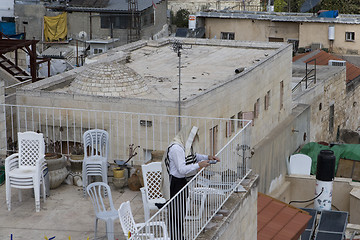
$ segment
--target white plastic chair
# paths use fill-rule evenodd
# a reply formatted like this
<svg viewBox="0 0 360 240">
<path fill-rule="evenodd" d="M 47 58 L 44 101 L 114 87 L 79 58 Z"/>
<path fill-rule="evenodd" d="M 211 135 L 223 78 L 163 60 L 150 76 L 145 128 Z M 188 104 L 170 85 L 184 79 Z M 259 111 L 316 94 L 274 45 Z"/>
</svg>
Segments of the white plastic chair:
<svg viewBox="0 0 360 240">
<path fill-rule="evenodd" d="M 165 240 L 170 240 L 165 223 L 161 221 L 155 222 L 151 222 L 147 223 L 147 226 L 151 227 L 155 227 L 156 226 L 161 227 L 161 232 L 157 230 L 156 232 L 157 234 L 161 234 L 163 236 L 156 236 L 148 231 L 149 228 L 146 227 L 146 233 L 137 233 L 137 232 L 141 227 L 145 226 L 146 223 L 135 223 L 132 213 L 130 203 L 128 200 L 127 202 L 123 202 L 120 206 L 118 210 L 118 213 L 123 232 L 126 238 L 130 236 L 134 236 L 134 234 L 136 234 L 135 239 L 140 238 L 138 239 Z"/>
<path fill-rule="evenodd" d="M 142 198 L 144 209 L 144 215 L 145 221 L 148 221 L 150 217 L 150 210 L 159 210 L 155 203 L 165 203 L 166 201 L 162 194 L 161 189 L 161 182 L 162 168 L 160 162 L 154 162 L 142 166 L 142 174 L 144 183 L 144 187 L 140 189 L 142 194 Z"/>
<path fill-rule="evenodd" d="M 110 240 L 114 240 L 114 222 L 118 217 L 118 213 L 113 204 L 111 192 L 110 187 L 106 184 L 102 182 L 95 182 L 88 185 L 86 189 L 89 196 L 90 196 L 92 203 L 94 207 L 95 215 L 95 232 L 94 234 L 96 239 L 98 219 L 106 221 L 106 225 L 107 239 Z M 108 202 L 106 205 L 102 194 L 106 193 L 107 193 Z"/>
<path fill-rule="evenodd" d="M 44 175 L 44 171 L 47 165 L 45 159 L 45 143 L 42 133 L 29 132 L 19 133 L 18 134 L 18 142 L 19 152 L 11 155 L 5 159 L 6 190 L 6 199 L 8 210 L 11 211 L 11 188 L 18 188 L 20 203 L 22 200 L 21 189 L 28 189 L 33 188 L 34 190 L 35 204 L 36 212 L 40 212 L 40 185 L 43 184 L 43 195 L 44 203 L 46 199 Z"/>
<path fill-rule="evenodd" d="M 289 169 L 289 174 L 293 174 L 310 175 L 311 171 L 312 158 L 307 155 L 303 154 L 295 154 L 290 156 Z"/>
<path fill-rule="evenodd" d="M 96 129 L 92 129 L 94 130 L 89 130 L 85 132 L 83 136 L 84 148 L 84 158 L 83 163 L 82 174 L 84 197 L 85 195 L 85 191 L 86 187 L 89 183 L 89 176 L 101 176 L 104 183 L 108 184 L 107 175 L 107 170 L 109 141 L 109 137 L 108 133 L 104 130 Z"/>
</svg>

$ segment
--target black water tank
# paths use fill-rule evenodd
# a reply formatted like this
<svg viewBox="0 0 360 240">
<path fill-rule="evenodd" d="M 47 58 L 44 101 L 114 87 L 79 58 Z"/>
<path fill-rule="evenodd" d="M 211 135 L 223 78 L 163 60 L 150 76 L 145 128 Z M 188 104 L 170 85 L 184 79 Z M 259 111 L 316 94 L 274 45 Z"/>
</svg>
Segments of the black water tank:
<svg viewBox="0 0 360 240">
<path fill-rule="evenodd" d="M 316 178 L 317 180 L 326 181 L 331 181 L 334 179 L 335 173 L 335 162 L 336 158 L 333 151 L 331 150 L 321 150 L 318 156 L 317 161 L 317 165 Z"/>
</svg>

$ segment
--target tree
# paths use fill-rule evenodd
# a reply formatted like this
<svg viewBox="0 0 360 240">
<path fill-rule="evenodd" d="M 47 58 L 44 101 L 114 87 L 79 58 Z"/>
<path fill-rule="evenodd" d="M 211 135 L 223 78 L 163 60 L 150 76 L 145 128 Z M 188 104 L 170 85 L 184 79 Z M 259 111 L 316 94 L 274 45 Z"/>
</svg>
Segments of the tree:
<svg viewBox="0 0 360 240">
<path fill-rule="evenodd" d="M 187 29 L 188 25 L 188 21 L 190 13 L 188 10 L 184 9 L 180 9 L 180 10 L 176 12 L 176 14 L 172 19 L 172 23 L 176 25 L 176 26 L 181 28 L 186 27 Z"/>
<path fill-rule="evenodd" d="M 340 15 L 341 14 L 360 14 L 360 0 L 322 0 L 312 9 L 307 12 L 315 13 L 320 10 L 338 10 Z M 293 12 L 300 12 L 300 9 L 302 5 L 305 1 L 310 1 L 308 0 L 287 0 L 288 6 L 290 5 L 290 11 Z"/>
<path fill-rule="evenodd" d="M 287 11 L 287 2 L 284 1 L 286 0 L 274 0 L 274 11 L 277 12 L 283 12 Z"/>
</svg>

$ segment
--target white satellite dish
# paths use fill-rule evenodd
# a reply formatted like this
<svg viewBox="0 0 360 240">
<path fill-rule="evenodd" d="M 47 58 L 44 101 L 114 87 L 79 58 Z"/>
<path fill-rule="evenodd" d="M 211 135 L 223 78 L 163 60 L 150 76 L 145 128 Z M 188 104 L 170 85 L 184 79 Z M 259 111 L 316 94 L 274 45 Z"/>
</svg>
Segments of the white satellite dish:
<svg viewBox="0 0 360 240">
<path fill-rule="evenodd" d="M 78 38 L 85 39 L 87 37 L 87 33 L 84 31 L 80 31 L 78 35 L 80 37 Z"/>
</svg>

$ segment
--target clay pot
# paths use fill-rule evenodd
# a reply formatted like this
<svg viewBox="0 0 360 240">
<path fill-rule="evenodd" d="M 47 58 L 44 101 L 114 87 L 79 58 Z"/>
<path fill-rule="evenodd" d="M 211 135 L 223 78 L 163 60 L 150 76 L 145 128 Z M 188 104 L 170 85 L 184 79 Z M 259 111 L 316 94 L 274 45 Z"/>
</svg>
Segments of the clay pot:
<svg viewBox="0 0 360 240">
<path fill-rule="evenodd" d="M 82 167 L 84 156 L 85 155 L 76 155 L 72 154 L 69 156 L 69 160 L 71 164 L 71 172 L 79 174 L 83 173 L 82 172 Z"/>
<path fill-rule="evenodd" d="M 64 181 L 68 174 L 68 170 L 66 168 L 66 160 L 64 156 L 60 154 L 52 153 L 48 153 L 46 154 L 45 155 L 45 160 L 47 163 L 49 174 L 50 189 L 54 189 L 61 185 L 62 182 Z"/>
</svg>

